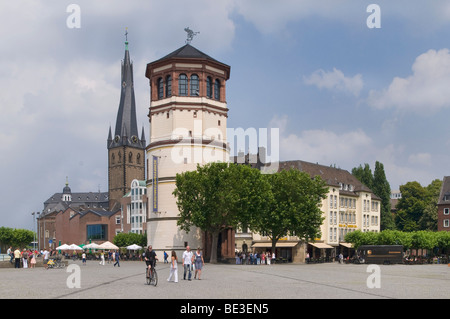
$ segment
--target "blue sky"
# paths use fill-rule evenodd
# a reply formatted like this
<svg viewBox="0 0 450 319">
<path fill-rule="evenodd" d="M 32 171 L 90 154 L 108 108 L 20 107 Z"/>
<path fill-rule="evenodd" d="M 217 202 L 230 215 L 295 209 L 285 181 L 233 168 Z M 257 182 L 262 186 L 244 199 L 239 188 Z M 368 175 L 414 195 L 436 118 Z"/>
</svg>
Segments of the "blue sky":
<svg viewBox="0 0 450 319">
<path fill-rule="evenodd" d="M 44 201 L 56 192 L 61 192 L 67 175 L 72 192 L 107 191 L 107 155 L 106 142 L 109 126 L 114 127 L 120 92 L 120 64 L 124 54 L 124 31 L 128 27 L 131 57 L 133 61 L 139 127 L 144 126 L 148 138 L 149 134 L 148 112 L 150 92 L 144 66 L 186 44 L 185 26 L 200 32 L 193 40 L 192 45 L 231 67 L 231 77 L 227 84 L 227 100 L 229 109 L 228 128 L 279 128 L 280 160 L 304 160 L 349 170 L 367 162 L 373 170 L 376 161 L 383 162 L 392 190 L 411 180 L 427 185 L 433 180 L 448 175 L 450 141 L 447 124 L 450 113 L 450 3 L 444 0 L 428 1 L 292 0 L 270 1 L 261 0 L 123 1 L 82 1 L 38 0 L 30 2 L 19 0 L 0 2 L 0 31 L 2 42 L 0 49 L 0 94 L 1 182 L 0 226 L 32 229 L 32 211 L 42 211 Z M 381 28 L 369 29 L 366 22 L 371 13 L 365 11 L 372 2 L 381 8 Z M 68 28 L 67 19 L 71 13 L 66 10 L 72 2 L 80 7 L 80 28 Z"/>
</svg>

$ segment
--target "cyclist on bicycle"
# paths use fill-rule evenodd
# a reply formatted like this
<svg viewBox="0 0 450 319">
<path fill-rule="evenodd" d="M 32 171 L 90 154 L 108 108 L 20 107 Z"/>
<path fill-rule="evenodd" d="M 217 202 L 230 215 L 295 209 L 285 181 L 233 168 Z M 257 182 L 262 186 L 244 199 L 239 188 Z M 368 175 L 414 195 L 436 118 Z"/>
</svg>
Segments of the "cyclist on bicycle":
<svg viewBox="0 0 450 319">
<path fill-rule="evenodd" d="M 158 260 L 155 251 L 152 250 L 152 246 L 150 245 L 149 244 L 148 248 L 145 253 L 145 257 L 144 257 L 147 267 L 151 272 L 153 275 L 153 270 L 155 266 L 156 260 Z M 149 273 L 150 272 L 146 273 L 149 274 Z"/>
</svg>

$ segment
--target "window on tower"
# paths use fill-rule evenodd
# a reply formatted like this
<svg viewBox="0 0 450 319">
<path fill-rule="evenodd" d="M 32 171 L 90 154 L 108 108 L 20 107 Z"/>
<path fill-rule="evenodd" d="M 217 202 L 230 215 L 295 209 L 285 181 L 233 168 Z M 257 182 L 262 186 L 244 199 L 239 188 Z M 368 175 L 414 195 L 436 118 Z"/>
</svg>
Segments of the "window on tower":
<svg viewBox="0 0 450 319">
<path fill-rule="evenodd" d="M 216 79 L 214 83 L 214 97 L 216 100 L 220 100 L 220 80 L 218 79 Z"/>
<path fill-rule="evenodd" d="M 166 97 L 170 97 L 172 94 L 172 78 L 169 74 L 166 78 Z"/>
<path fill-rule="evenodd" d="M 192 76 L 191 74 L 190 85 L 190 95 L 193 96 L 199 96 L 199 79 L 198 75 L 194 74 Z"/>
<path fill-rule="evenodd" d="M 206 91 L 207 91 L 206 93 L 208 98 L 212 98 L 212 78 L 208 76 L 206 80 Z"/>
<path fill-rule="evenodd" d="M 180 74 L 179 79 L 179 95 L 182 96 L 187 96 L 188 94 L 188 79 L 186 75 L 187 74 Z"/>
<path fill-rule="evenodd" d="M 162 78 L 158 78 L 157 82 L 158 94 L 158 99 L 162 99 L 164 96 L 164 85 L 163 80 Z"/>
</svg>

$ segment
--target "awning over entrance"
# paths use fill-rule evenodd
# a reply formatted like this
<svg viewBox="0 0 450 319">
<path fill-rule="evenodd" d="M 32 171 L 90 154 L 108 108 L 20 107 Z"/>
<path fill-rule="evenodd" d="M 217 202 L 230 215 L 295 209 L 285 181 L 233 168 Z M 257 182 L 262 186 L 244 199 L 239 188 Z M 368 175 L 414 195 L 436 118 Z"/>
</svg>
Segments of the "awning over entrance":
<svg viewBox="0 0 450 319">
<path fill-rule="evenodd" d="M 277 242 L 276 244 L 276 248 L 285 248 L 294 247 L 299 243 L 297 242 Z M 270 248 L 272 247 L 272 243 L 270 242 L 258 242 L 260 243 L 255 243 L 250 247 L 255 248 Z"/>
<path fill-rule="evenodd" d="M 347 243 L 341 242 L 339 244 L 347 248 L 353 248 L 351 243 Z"/>
<path fill-rule="evenodd" d="M 308 243 L 311 245 L 317 248 L 321 248 L 319 249 L 326 248 L 335 248 L 332 246 L 328 245 L 324 243 Z"/>
</svg>

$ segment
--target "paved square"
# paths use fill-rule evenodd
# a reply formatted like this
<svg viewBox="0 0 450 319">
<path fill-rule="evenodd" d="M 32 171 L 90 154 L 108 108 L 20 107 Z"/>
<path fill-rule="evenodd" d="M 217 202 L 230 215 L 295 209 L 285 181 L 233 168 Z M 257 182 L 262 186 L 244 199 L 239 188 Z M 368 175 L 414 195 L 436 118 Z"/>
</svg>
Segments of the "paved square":
<svg viewBox="0 0 450 319">
<path fill-rule="evenodd" d="M 311 299 L 407 299 L 411 298 L 434 299 L 448 299 L 450 295 L 450 267 L 446 265 L 379 265 L 379 288 L 369 288 L 367 284 L 373 281 L 369 278 L 375 274 L 368 270 L 368 265 L 360 265 L 331 263 L 306 265 L 302 264 L 249 265 L 215 264 L 205 264 L 202 275 L 202 280 L 183 280 L 183 269 L 180 263 L 178 270 L 179 283 L 167 282 L 169 266 L 160 262 L 157 266 L 159 281 L 157 287 L 145 285 L 145 263 L 136 261 L 122 261 L 119 267 L 108 264 L 103 266 L 94 261 L 88 261 L 85 266 L 79 261 L 69 261 L 70 268 L 45 270 L 44 268 L 24 269 L 4 268 L 0 270 L 0 298 L 5 299 L 27 298 L 46 299 L 102 299 L 106 298 L 137 299 Z M 72 279 L 79 274 L 80 288 L 68 288 L 76 282 Z M 75 272 L 67 272 L 71 268 L 75 268 Z"/>
</svg>

